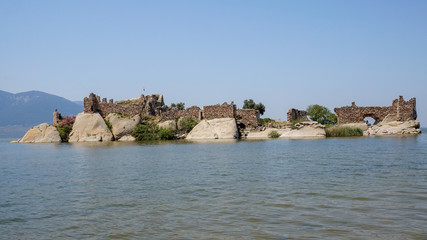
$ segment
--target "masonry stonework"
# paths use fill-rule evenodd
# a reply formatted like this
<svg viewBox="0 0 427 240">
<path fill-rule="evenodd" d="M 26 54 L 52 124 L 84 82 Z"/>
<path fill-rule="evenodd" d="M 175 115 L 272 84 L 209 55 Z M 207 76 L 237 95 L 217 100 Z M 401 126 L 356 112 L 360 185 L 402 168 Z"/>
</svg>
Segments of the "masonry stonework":
<svg viewBox="0 0 427 240">
<path fill-rule="evenodd" d="M 298 120 L 307 120 L 307 112 L 305 111 L 292 108 L 287 112 L 287 120 L 288 122 L 292 122 Z"/>
<path fill-rule="evenodd" d="M 236 105 L 232 102 L 228 105 L 225 101 L 222 105 L 218 104 L 216 105 L 212 105 L 204 106 L 203 109 L 202 118 L 208 120 L 218 118 L 235 118 L 236 114 Z"/>
<path fill-rule="evenodd" d="M 108 114 L 113 113 L 119 113 L 131 116 L 137 115 L 142 113 L 146 115 L 156 116 L 160 115 L 162 111 L 164 111 L 166 107 L 163 101 L 163 96 L 159 94 L 149 95 L 146 96 L 142 95 L 138 98 L 130 99 L 122 101 L 114 102 L 112 98 L 107 102 L 107 98 L 103 98 L 100 102 L 100 97 L 92 93 L 89 96 L 84 98 L 84 113 L 93 113 L 98 112 L 101 116 L 105 118 Z"/>
<path fill-rule="evenodd" d="M 365 117 L 370 117 L 374 119 L 376 123 L 382 121 L 387 117 L 392 117 L 394 120 L 399 121 L 414 120 L 417 118 L 416 107 L 416 99 L 412 98 L 406 102 L 401 95 L 398 99 L 393 100 L 392 106 L 388 106 L 380 107 L 379 106 L 361 107 L 357 106 L 353 101 L 351 106 L 346 106 L 339 108 L 334 109 L 338 117 L 338 124 L 355 123 L 363 122 Z"/>
<path fill-rule="evenodd" d="M 261 125 L 260 118 L 260 114 L 258 110 L 252 109 L 236 109 L 236 117 L 235 117 L 238 121 L 239 123 L 243 124 L 245 128 L 249 128 L 252 129 L 256 128 Z"/>
<path fill-rule="evenodd" d="M 161 113 L 161 119 L 162 121 L 171 120 L 176 120 L 177 118 L 184 117 L 189 117 L 195 120 L 201 120 L 201 110 L 200 108 L 196 106 L 192 106 L 192 107 L 185 109 L 185 110 L 171 109 L 167 111 Z"/>
</svg>

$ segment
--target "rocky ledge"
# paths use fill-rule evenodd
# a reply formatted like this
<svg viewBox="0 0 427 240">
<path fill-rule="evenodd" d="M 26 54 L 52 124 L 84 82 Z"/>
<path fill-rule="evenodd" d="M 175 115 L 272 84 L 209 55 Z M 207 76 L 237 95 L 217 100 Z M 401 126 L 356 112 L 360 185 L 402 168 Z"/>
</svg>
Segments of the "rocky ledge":
<svg viewBox="0 0 427 240">
<path fill-rule="evenodd" d="M 289 127 L 281 128 L 282 129 L 276 128 L 267 128 L 261 131 L 257 131 L 249 132 L 246 137 L 248 139 L 265 139 L 269 138 L 269 134 L 273 131 L 277 131 L 276 132 L 281 135 L 277 138 L 291 138 L 289 139 L 296 138 L 326 138 L 325 126 L 317 122 L 313 121 L 303 121 L 305 122 L 296 123 L 294 128 Z"/>
<path fill-rule="evenodd" d="M 409 120 L 407 121 L 396 121 L 384 122 L 384 121 L 378 124 L 368 127 L 364 132 L 364 136 L 373 136 L 396 135 L 417 135 L 421 133 L 420 126 L 420 122 L 417 120 Z"/>
</svg>

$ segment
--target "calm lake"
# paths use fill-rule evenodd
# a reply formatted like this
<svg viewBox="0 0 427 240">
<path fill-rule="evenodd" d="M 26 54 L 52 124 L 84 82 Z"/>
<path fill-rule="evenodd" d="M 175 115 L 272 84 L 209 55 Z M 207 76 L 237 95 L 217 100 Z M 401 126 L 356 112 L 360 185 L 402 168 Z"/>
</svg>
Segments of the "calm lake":
<svg viewBox="0 0 427 240">
<path fill-rule="evenodd" d="M 152 143 L 40 144 L 10 144 L 8 139 L 0 139 L 0 239 L 7 239 L 427 239 L 427 133 L 415 137 L 353 138 L 310 140 L 282 140 L 193 143 L 180 142 Z"/>
</svg>

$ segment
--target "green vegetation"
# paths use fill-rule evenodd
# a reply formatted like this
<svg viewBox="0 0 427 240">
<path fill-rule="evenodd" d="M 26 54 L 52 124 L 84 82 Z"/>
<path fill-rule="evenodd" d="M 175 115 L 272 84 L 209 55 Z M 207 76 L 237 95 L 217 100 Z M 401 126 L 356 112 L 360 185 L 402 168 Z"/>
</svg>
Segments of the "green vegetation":
<svg viewBox="0 0 427 240">
<path fill-rule="evenodd" d="M 268 137 L 271 138 L 278 138 L 282 135 L 275 130 L 273 130 L 269 132 Z"/>
<path fill-rule="evenodd" d="M 141 123 L 136 126 L 132 133 L 132 136 L 136 138 L 137 141 L 154 140 L 170 140 L 175 138 L 175 132 L 170 128 L 159 128 L 157 124 L 145 118 Z"/>
<path fill-rule="evenodd" d="M 111 133 L 112 131 L 112 126 L 105 118 L 104 121 L 110 131 Z"/>
<path fill-rule="evenodd" d="M 326 137 L 348 137 L 359 136 L 363 136 L 363 132 L 360 128 L 350 127 L 345 127 L 336 126 L 332 127 L 329 127 L 325 129 L 326 133 Z"/>
<path fill-rule="evenodd" d="M 269 123 L 275 122 L 274 121 L 274 120 L 270 118 L 261 118 L 260 120 L 261 124 L 265 126 L 266 125 Z"/>
<path fill-rule="evenodd" d="M 316 104 L 314 105 L 310 105 L 307 109 L 307 114 L 310 118 L 311 120 L 316 121 L 322 124 L 327 125 L 335 125 L 337 122 L 337 117 L 335 114 L 331 113 L 329 109 L 323 106 Z"/>
<path fill-rule="evenodd" d="M 184 110 L 185 108 L 185 103 L 181 102 L 177 103 L 172 103 L 171 106 L 173 108 L 175 108 L 179 110 Z"/>
<path fill-rule="evenodd" d="M 188 133 L 199 123 L 197 121 L 190 117 L 185 117 L 178 121 L 179 125 L 179 129 L 180 129 L 185 132 Z"/>
<path fill-rule="evenodd" d="M 253 109 L 258 110 L 261 115 L 263 115 L 265 111 L 265 107 L 261 102 L 259 103 L 255 103 L 253 99 L 248 99 L 250 100 L 244 100 L 243 110 L 244 109 Z"/>
<path fill-rule="evenodd" d="M 62 142 L 67 142 L 69 137 L 69 133 L 70 134 L 72 130 L 72 126 L 66 125 L 63 126 L 59 125 L 54 126 L 56 127 L 58 131 L 61 138 Z"/>
<path fill-rule="evenodd" d="M 59 123 L 55 125 L 55 126 L 59 133 L 62 142 L 67 142 L 69 138 L 69 134 L 71 133 L 73 125 L 75 121 L 76 116 L 63 116 Z"/>
</svg>

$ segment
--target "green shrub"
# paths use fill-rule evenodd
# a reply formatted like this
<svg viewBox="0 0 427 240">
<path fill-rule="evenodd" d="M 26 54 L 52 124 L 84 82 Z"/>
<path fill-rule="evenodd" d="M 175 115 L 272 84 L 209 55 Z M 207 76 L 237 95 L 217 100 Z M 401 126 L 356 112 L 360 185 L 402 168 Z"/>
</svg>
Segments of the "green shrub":
<svg viewBox="0 0 427 240">
<path fill-rule="evenodd" d="M 112 126 L 105 118 L 104 121 L 110 131 L 111 133 L 112 131 Z"/>
<path fill-rule="evenodd" d="M 311 120 L 316 121 L 324 125 L 329 124 L 329 125 L 333 125 L 337 123 L 337 116 L 333 113 L 331 113 L 329 109 L 323 106 L 316 104 L 308 106 L 307 110 L 307 114 L 310 118 Z"/>
<path fill-rule="evenodd" d="M 198 123 L 197 121 L 190 117 L 183 117 L 179 122 L 179 128 L 186 132 L 187 133 L 189 133 Z"/>
<path fill-rule="evenodd" d="M 142 123 L 137 125 L 134 129 L 132 133 L 132 136 L 136 138 L 137 141 L 154 140 L 169 140 L 174 139 L 175 136 L 175 132 L 170 128 L 159 128 L 157 124 L 149 121 L 143 121 Z"/>
<path fill-rule="evenodd" d="M 143 122 L 135 127 L 132 133 L 132 135 L 137 141 L 150 140 L 158 140 L 159 138 L 158 132 L 159 130 L 157 124 L 145 122 Z"/>
<path fill-rule="evenodd" d="M 66 125 L 63 126 L 59 125 L 54 126 L 56 127 L 58 131 L 61 138 L 62 142 L 67 142 L 69 137 L 69 135 L 72 130 L 72 126 Z"/>
<path fill-rule="evenodd" d="M 162 140 L 171 140 L 175 138 L 175 132 L 171 129 L 173 128 L 160 128 L 158 132 L 159 139 Z"/>
<path fill-rule="evenodd" d="M 260 121 L 262 125 L 267 125 L 269 123 L 274 122 L 274 120 L 270 118 L 261 118 Z"/>
<path fill-rule="evenodd" d="M 271 138 L 278 138 L 282 135 L 275 130 L 273 130 L 269 132 L 268 137 Z"/>
<path fill-rule="evenodd" d="M 333 127 L 330 127 L 325 129 L 326 133 L 326 137 L 348 137 L 359 136 L 363 136 L 363 132 L 360 128 L 348 127 L 344 127 L 337 126 Z"/>
</svg>

